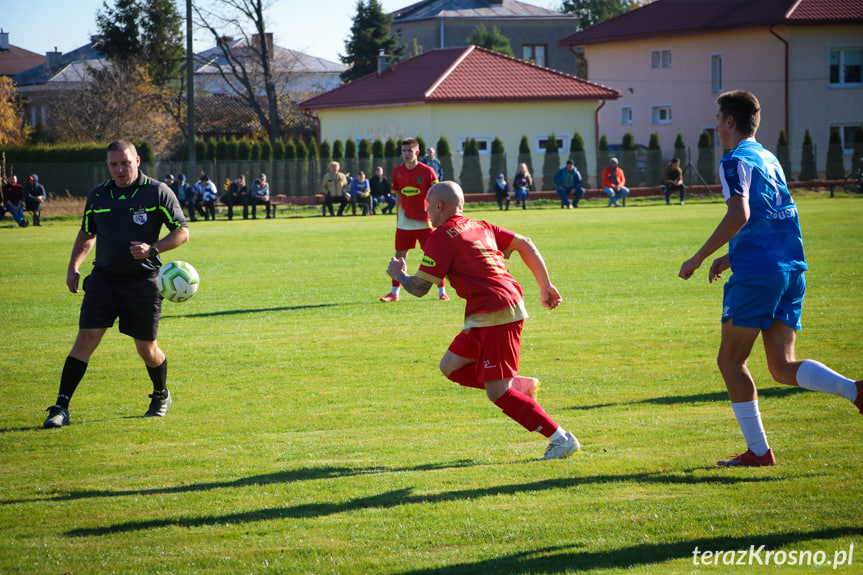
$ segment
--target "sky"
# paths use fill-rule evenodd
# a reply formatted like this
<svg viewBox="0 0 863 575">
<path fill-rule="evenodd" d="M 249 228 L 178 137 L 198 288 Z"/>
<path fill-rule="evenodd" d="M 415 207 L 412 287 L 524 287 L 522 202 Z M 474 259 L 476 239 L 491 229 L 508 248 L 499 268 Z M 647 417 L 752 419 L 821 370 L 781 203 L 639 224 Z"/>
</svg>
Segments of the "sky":
<svg viewBox="0 0 863 575">
<path fill-rule="evenodd" d="M 87 43 L 91 35 L 98 33 L 96 15 L 105 0 L 0 0 L 0 28 L 9 34 L 9 44 L 41 54 L 57 49 L 62 52 L 69 52 Z M 274 0 L 266 13 L 277 45 L 339 63 L 339 54 L 344 53 L 344 43 L 349 35 L 358 0 Z M 204 31 L 194 31 L 194 51 L 198 52 L 214 45 Z M 413 4 L 416 0 L 381 0 L 382 7 L 386 13 Z M 519 0 L 525 3 L 553 10 L 560 6 L 562 0 Z M 185 0 L 177 0 L 180 13 L 185 15 Z M 109 5 L 114 6 L 114 0 L 108 0 Z"/>
</svg>

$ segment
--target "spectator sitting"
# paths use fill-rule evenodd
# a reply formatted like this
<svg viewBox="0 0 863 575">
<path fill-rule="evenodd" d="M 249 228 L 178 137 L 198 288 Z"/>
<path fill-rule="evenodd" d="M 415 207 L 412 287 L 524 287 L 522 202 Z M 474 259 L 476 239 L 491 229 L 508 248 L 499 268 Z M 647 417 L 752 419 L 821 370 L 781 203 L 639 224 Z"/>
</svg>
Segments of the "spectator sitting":
<svg viewBox="0 0 863 575">
<path fill-rule="evenodd" d="M 43 185 L 39 183 L 39 176 L 33 173 L 29 178 L 28 184 L 24 185 L 24 193 L 25 209 L 33 214 L 33 226 L 41 226 L 41 219 L 42 205 L 47 196 L 46 190 Z"/>
<path fill-rule="evenodd" d="M 583 187 L 582 178 L 579 172 L 575 166 L 573 160 L 568 159 L 565 166 L 554 174 L 553 178 L 557 191 L 561 198 L 561 208 L 569 208 L 578 207 L 579 201 L 583 198 L 585 191 Z M 569 200 L 568 196 L 571 192 L 574 197 L 574 203 Z"/>
<path fill-rule="evenodd" d="M 526 163 L 521 163 L 513 180 L 513 186 L 516 197 L 516 207 L 520 203 L 523 209 L 526 209 L 526 199 L 530 188 L 533 184 L 533 181 Z"/>
<path fill-rule="evenodd" d="M 372 209 L 370 186 L 369 182 L 365 177 L 364 171 L 359 171 L 356 177 L 351 180 L 350 189 L 352 215 L 356 216 L 357 204 L 360 204 L 362 216 L 371 215 Z"/>
<path fill-rule="evenodd" d="M 218 192 L 216 186 L 210 181 L 208 176 L 204 174 L 199 179 L 195 186 L 196 195 L 200 197 L 203 208 L 204 221 L 211 219 L 215 222 L 215 202 L 218 197 Z"/>
<path fill-rule="evenodd" d="M 338 216 L 342 216 L 345 207 L 348 201 L 348 181 L 346 176 L 338 170 L 341 168 L 339 162 L 333 162 L 329 163 L 329 172 L 323 176 L 321 184 L 321 190 L 324 195 L 324 202 L 322 207 L 324 217 L 329 209 L 330 216 L 334 216 L 333 203 L 339 203 Z"/>
<path fill-rule="evenodd" d="M 496 200 L 500 210 L 504 210 L 504 201 L 505 203 L 505 209 L 508 210 L 510 203 L 508 191 L 508 185 L 505 178 L 505 175 L 502 173 L 498 175 L 494 185 Z"/>
<path fill-rule="evenodd" d="M 6 211 L 10 213 L 20 227 L 27 227 L 29 223 L 24 214 L 24 191 L 22 186 L 18 182 L 17 176 L 12 175 L 7 183 L 3 185 L 2 190 L 3 201 L 0 216 Z"/>
<path fill-rule="evenodd" d="M 271 205 L 270 200 L 270 190 L 266 174 L 261 173 L 257 179 L 252 184 L 244 205 L 243 215 L 244 219 L 248 219 L 248 206 L 252 205 L 252 219 L 256 219 L 256 205 L 265 205 L 266 209 L 266 218 L 271 219 L 271 208 L 274 209 Z"/>
<path fill-rule="evenodd" d="M 602 178 L 603 190 L 609 198 L 609 202 L 607 207 L 622 207 L 616 200 L 625 199 L 629 195 L 630 191 L 625 185 L 625 177 L 622 169 L 618 167 L 618 159 L 615 157 L 611 157 L 608 166 L 602 171 Z"/>
<path fill-rule="evenodd" d="M 673 191 L 679 191 L 680 204 L 684 206 L 685 194 L 685 185 L 683 181 L 683 172 L 680 167 L 680 158 L 673 158 L 664 169 L 662 178 L 663 182 L 662 186 L 664 191 L 666 201 L 666 205 L 670 205 L 670 196 Z"/>
<path fill-rule="evenodd" d="M 248 194 L 248 189 L 246 183 L 246 178 L 245 174 L 241 174 L 237 179 L 230 183 L 224 196 L 220 199 L 227 207 L 227 217 L 229 221 L 233 219 L 233 211 L 234 205 L 242 204 L 245 205 Z"/>
<path fill-rule="evenodd" d="M 185 174 L 180 173 L 174 182 L 170 187 L 174 192 L 180 204 L 181 208 L 185 208 L 188 212 L 190 221 L 196 221 L 194 206 L 191 200 L 194 194 L 186 180 Z"/>
<path fill-rule="evenodd" d="M 372 213 L 375 214 L 377 206 L 381 201 L 386 202 L 387 206 L 382 208 L 382 214 L 392 213 L 396 200 L 392 194 L 391 185 L 384 175 L 382 167 L 377 166 L 374 175 L 369 180 L 372 199 Z"/>
</svg>

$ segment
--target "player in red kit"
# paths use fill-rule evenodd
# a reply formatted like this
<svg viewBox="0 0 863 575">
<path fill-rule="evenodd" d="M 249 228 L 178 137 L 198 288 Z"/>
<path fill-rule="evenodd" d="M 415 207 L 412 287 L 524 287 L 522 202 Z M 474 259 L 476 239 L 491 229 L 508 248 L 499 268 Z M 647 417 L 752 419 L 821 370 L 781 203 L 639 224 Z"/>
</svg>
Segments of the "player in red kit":
<svg viewBox="0 0 863 575">
<path fill-rule="evenodd" d="M 419 143 L 415 138 L 403 139 L 401 151 L 404 163 L 392 170 L 392 190 L 396 197 L 397 225 L 395 240 L 395 258 L 405 258 L 408 251 L 418 243 L 422 249 L 433 228 L 427 211 L 427 194 L 430 188 L 438 182 L 436 172 L 428 166 L 419 162 Z M 391 292 L 380 298 L 382 302 L 399 301 L 400 284 L 393 279 Z M 444 283 L 439 283 L 439 300 L 450 300 L 446 292 Z"/>
<path fill-rule="evenodd" d="M 533 378 L 518 376 L 521 329 L 527 315 L 520 286 L 506 268 L 505 260 L 514 251 L 519 253 L 539 284 L 543 307 L 555 309 L 562 300 L 558 290 L 552 285 L 544 260 L 530 239 L 486 222 L 472 220 L 463 216 L 464 197 L 460 186 L 454 182 L 443 182 L 432 187 L 428 195 L 428 214 L 435 229 L 426 242 L 422 262 L 416 276 L 407 276 L 405 259 L 393 257 L 386 272 L 412 294 L 420 298 L 447 276 L 459 296 L 466 300 L 464 329 L 455 338 L 440 362 L 440 369 L 447 378 L 461 385 L 485 390 L 488 398 L 508 416 L 530 431 L 540 433 L 550 440 L 543 459 L 563 459 L 579 451 L 579 441 L 550 418 L 534 399 L 539 382 Z"/>
</svg>

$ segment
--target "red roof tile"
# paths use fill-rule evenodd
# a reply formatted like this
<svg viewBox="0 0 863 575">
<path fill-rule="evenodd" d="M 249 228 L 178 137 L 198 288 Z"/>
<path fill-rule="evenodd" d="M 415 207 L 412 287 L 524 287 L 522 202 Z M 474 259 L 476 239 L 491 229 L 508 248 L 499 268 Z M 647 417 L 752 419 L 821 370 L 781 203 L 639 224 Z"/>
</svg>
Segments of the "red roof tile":
<svg viewBox="0 0 863 575">
<path fill-rule="evenodd" d="M 564 46 L 584 45 L 656 36 L 680 35 L 793 23 L 863 23 L 863 0 L 657 0 L 622 15 L 566 37 L 557 43 Z"/>
<path fill-rule="evenodd" d="M 46 56 L 12 45 L 10 45 L 8 50 L 0 50 L 0 75 L 8 76 L 12 76 L 46 62 Z"/>
<path fill-rule="evenodd" d="M 299 107 L 306 109 L 377 106 L 410 103 L 505 102 L 521 101 L 600 100 L 616 99 L 620 96 L 617 90 L 578 78 L 565 73 L 532 64 L 475 46 L 436 49 L 395 64 L 381 73 L 373 73 L 326 93 L 302 102 Z"/>
</svg>

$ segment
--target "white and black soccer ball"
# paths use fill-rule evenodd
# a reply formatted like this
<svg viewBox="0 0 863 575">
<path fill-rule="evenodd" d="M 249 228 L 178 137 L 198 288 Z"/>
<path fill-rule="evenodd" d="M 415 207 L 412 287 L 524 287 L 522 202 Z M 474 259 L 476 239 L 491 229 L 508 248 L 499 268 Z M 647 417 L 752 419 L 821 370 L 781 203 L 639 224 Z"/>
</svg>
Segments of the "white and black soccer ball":
<svg viewBox="0 0 863 575">
<path fill-rule="evenodd" d="M 200 281 L 198 273 L 192 265 L 183 261 L 174 261 L 163 266 L 160 271 L 157 278 L 157 286 L 162 296 L 170 301 L 177 303 L 187 301 L 197 292 Z"/>
</svg>

